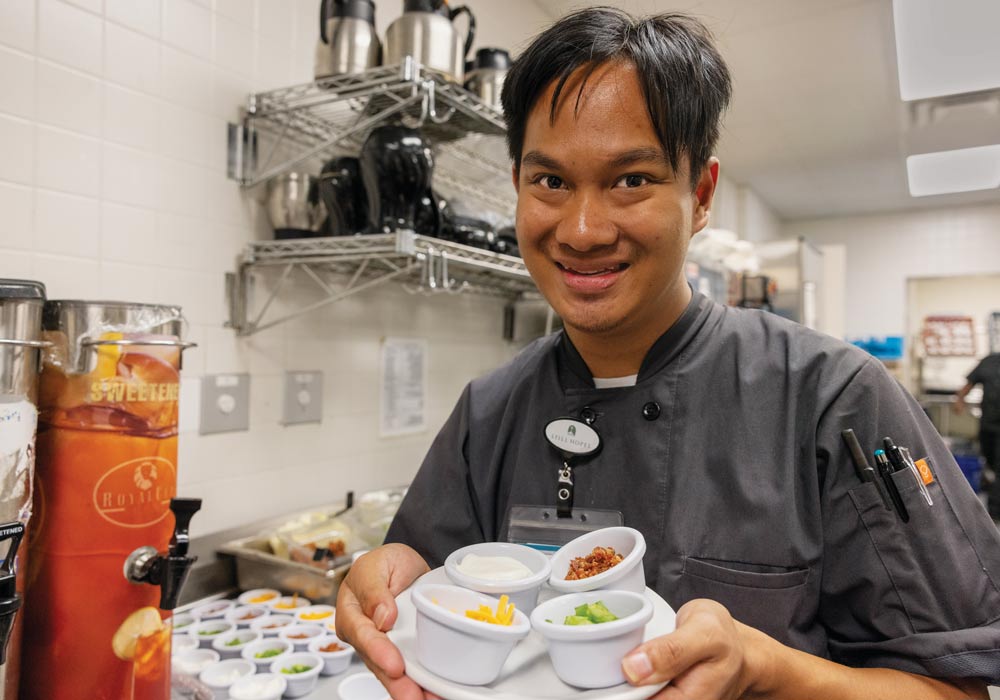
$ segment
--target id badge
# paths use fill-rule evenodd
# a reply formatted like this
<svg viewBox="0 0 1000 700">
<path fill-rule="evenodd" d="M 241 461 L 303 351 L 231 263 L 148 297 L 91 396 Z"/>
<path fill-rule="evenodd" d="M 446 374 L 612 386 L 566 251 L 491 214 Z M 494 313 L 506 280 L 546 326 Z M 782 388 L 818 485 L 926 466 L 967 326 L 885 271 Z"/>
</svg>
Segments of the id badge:
<svg viewBox="0 0 1000 700">
<path fill-rule="evenodd" d="M 558 517 L 556 506 L 513 505 L 509 511 L 506 525 L 507 541 L 512 543 L 523 544 L 542 551 L 554 551 L 575 538 L 588 532 L 608 527 L 624 526 L 623 514 L 616 510 L 572 508 L 571 517 Z"/>
</svg>

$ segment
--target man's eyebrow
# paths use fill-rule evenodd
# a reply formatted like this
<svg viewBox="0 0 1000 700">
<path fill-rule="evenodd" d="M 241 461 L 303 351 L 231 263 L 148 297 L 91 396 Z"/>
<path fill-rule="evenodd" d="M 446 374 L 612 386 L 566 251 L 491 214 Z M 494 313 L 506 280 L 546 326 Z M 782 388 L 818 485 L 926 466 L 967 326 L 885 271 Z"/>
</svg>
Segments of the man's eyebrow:
<svg viewBox="0 0 1000 700">
<path fill-rule="evenodd" d="M 522 165 L 534 166 L 546 169 L 557 170 L 563 167 L 557 160 L 538 151 L 530 151 L 523 156 L 521 160 Z"/>
<path fill-rule="evenodd" d="M 642 147 L 623 152 L 614 157 L 609 163 L 610 167 L 617 168 L 643 162 L 655 162 L 659 164 L 665 164 L 669 166 L 669 162 L 660 148 Z"/>
</svg>

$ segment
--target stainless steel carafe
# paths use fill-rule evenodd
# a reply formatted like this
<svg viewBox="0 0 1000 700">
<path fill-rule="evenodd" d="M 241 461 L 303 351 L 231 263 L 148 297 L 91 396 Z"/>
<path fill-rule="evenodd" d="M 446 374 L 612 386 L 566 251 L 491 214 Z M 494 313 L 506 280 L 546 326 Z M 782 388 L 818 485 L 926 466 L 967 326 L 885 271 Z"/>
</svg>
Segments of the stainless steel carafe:
<svg viewBox="0 0 1000 700">
<path fill-rule="evenodd" d="M 376 33 L 374 21 L 375 6 L 373 0 L 322 0 L 320 10 L 320 38 L 316 48 L 314 75 L 317 80 L 335 75 L 356 74 L 379 65 L 381 56 L 381 44 Z"/>
<path fill-rule="evenodd" d="M 46 344 L 41 341 L 42 312 L 45 299 L 45 287 L 39 282 L 17 280 L 0 280 L 0 524 L 0 540 L 17 538 L 0 569 L 0 700 L 15 700 L 18 695 L 18 674 L 20 659 L 20 605 L 25 582 L 24 571 L 25 547 L 18 553 L 17 547 L 31 511 L 34 462 L 37 395 L 41 349 Z M 21 574 L 15 577 L 14 554 L 19 556 L 17 571 Z"/>
<path fill-rule="evenodd" d="M 465 85 L 466 89 L 475 94 L 485 103 L 498 111 L 502 111 L 501 94 L 504 80 L 511 65 L 511 59 L 509 53 L 505 50 L 497 48 L 480 48 L 476 53 L 475 59 L 468 64 L 467 68 Z"/>
<path fill-rule="evenodd" d="M 465 60 L 472 46 L 475 35 L 475 17 L 467 6 L 450 8 L 445 0 L 404 0 L 404 13 L 391 24 L 386 32 L 384 63 L 388 65 L 402 63 L 406 56 L 411 56 L 425 67 L 442 72 L 455 81 L 461 83 L 464 77 Z M 469 26 L 464 41 L 453 24 L 454 18 L 463 13 L 468 16 Z"/>
</svg>

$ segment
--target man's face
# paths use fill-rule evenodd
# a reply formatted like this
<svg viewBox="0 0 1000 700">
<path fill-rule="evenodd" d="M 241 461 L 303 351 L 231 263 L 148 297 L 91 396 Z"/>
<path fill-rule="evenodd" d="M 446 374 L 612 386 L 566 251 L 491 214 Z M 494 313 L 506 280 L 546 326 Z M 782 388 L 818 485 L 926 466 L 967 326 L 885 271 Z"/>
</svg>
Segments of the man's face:
<svg viewBox="0 0 1000 700">
<path fill-rule="evenodd" d="M 682 269 L 690 237 L 706 225 L 717 171 L 715 159 L 693 192 L 685 159 L 682 173 L 671 170 L 647 113 L 646 103 L 632 64 L 610 63 L 598 67 L 588 80 L 576 110 L 580 70 L 565 84 L 553 123 L 549 121 L 553 84 L 536 101 L 527 121 L 520 170 L 513 173 L 518 197 L 516 229 L 522 256 L 537 286 L 571 331 L 602 335 L 646 331 L 678 316 L 689 297 Z"/>
</svg>

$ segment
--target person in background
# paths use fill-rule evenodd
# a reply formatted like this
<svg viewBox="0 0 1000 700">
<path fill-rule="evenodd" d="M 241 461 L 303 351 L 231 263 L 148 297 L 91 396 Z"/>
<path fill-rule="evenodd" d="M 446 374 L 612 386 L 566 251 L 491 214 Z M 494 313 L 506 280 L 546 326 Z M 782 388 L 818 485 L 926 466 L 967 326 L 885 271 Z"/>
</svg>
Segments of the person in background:
<svg viewBox="0 0 1000 700">
<path fill-rule="evenodd" d="M 985 357 L 967 377 L 967 383 L 957 392 L 953 406 L 958 415 L 965 411 L 965 398 L 975 385 L 982 384 L 981 413 L 979 435 L 980 451 L 993 476 L 992 484 L 989 488 L 987 502 L 990 515 L 996 521 L 1000 521 L 1000 353 L 994 353 Z"/>
<path fill-rule="evenodd" d="M 358 558 L 338 592 L 337 634 L 350 643 L 397 700 L 419 700 L 426 693 L 405 674 L 404 658 L 386 635 L 397 619 L 395 596 L 460 546 L 507 539 L 513 505 L 553 506 L 562 459 L 545 442 L 543 427 L 565 415 L 588 422 L 601 436 L 604 449 L 574 470 L 575 507 L 620 511 L 625 524 L 644 532 L 646 583 L 678 611 L 675 632 L 643 642 L 621 662 L 630 684 L 670 684 L 654 696 L 659 700 L 806 700 L 943 700 L 987 697 L 985 681 L 1000 682 L 1000 535 L 920 407 L 874 358 L 854 347 L 764 312 L 720 306 L 689 288 L 683 273 L 688 243 L 708 222 L 720 168 L 714 154 L 722 115 L 731 95 L 731 77 L 705 26 L 686 15 L 666 14 L 640 19 L 611 8 L 591 8 L 563 17 L 534 40 L 506 76 L 503 101 L 517 202 L 516 230 L 523 259 L 537 286 L 564 322 L 564 331 L 534 341 L 510 363 L 470 383 L 433 443 L 386 537 L 388 544 Z M 910 514 L 884 505 L 877 488 L 856 471 L 841 433 L 849 427 L 870 451 L 887 435 L 935 465 L 928 504 L 909 469 L 894 474 Z"/>
</svg>

